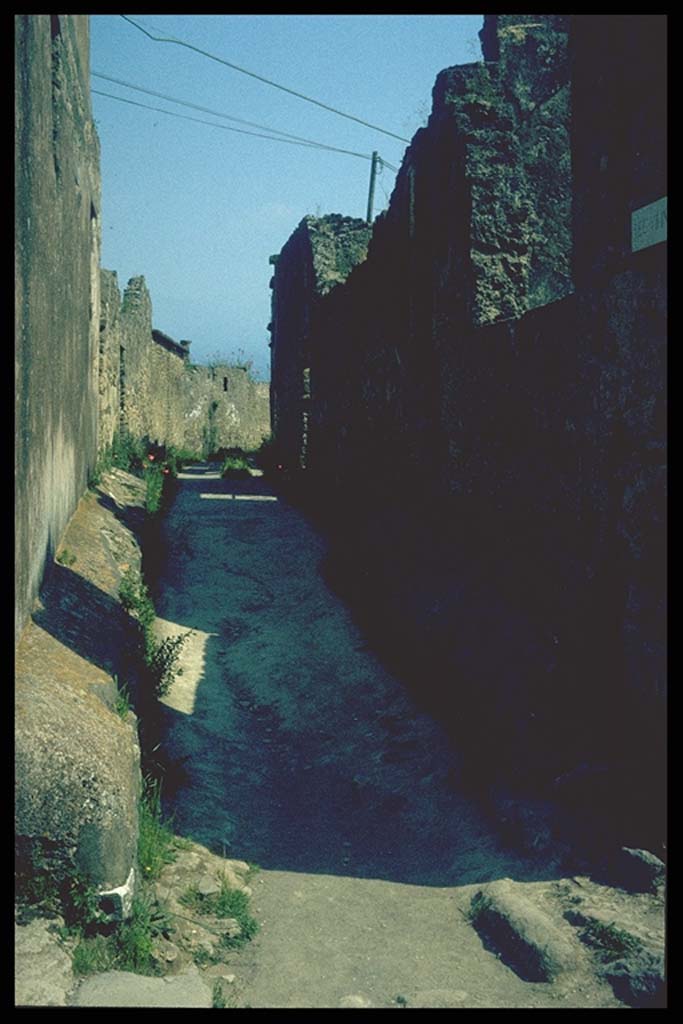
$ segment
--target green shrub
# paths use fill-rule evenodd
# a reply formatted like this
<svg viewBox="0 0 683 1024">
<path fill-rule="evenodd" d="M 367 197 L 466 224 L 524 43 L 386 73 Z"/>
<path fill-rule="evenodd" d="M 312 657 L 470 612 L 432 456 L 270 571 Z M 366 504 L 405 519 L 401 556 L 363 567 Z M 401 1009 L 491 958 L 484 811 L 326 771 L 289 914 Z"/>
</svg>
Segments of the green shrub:
<svg viewBox="0 0 683 1024">
<path fill-rule="evenodd" d="M 201 455 L 188 449 L 179 449 L 172 445 L 166 447 L 164 460 L 173 475 L 176 476 L 181 471 L 185 464 L 201 462 Z"/>
<path fill-rule="evenodd" d="M 143 631 L 147 632 L 155 620 L 155 611 L 146 585 L 140 573 L 131 568 L 126 571 L 122 578 L 119 588 L 119 598 L 125 610 L 133 613 L 140 623 Z"/>
<path fill-rule="evenodd" d="M 235 478 L 244 478 L 250 476 L 249 463 L 244 455 L 238 456 L 233 455 L 226 458 L 223 463 L 221 470 L 221 475 L 224 479 L 226 477 Z"/>
<path fill-rule="evenodd" d="M 87 934 L 107 919 L 107 915 L 103 913 L 100 907 L 100 898 L 95 888 L 81 876 L 77 874 L 69 880 L 65 889 L 63 899 L 63 908 L 65 923 L 69 926 L 74 926 L 80 928 Z"/>
<path fill-rule="evenodd" d="M 183 646 L 188 638 L 192 635 L 192 630 L 157 641 L 153 633 L 153 625 L 156 615 L 147 587 L 139 574 L 130 568 L 122 579 L 119 589 L 119 598 L 124 608 L 134 614 L 140 624 L 141 630 L 141 673 L 145 680 L 145 691 L 159 698 L 168 693 L 177 673 L 177 662 Z"/>
<path fill-rule="evenodd" d="M 177 664 L 183 645 L 192 634 L 192 630 L 182 634 L 166 637 L 158 643 L 149 633 L 146 638 L 145 653 L 145 673 L 148 683 L 148 689 L 158 698 L 167 695 L 178 673 Z"/>
<path fill-rule="evenodd" d="M 164 486 L 164 478 L 162 466 L 155 463 L 146 466 L 145 471 L 146 492 L 145 503 L 145 507 L 148 514 L 152 515 L 158 512 L 161 506 Z"/>
<path fill-rule="evenodd" d="M 111 464 L 116 467 L 131 472 L 138 472 L 142 470 L 146 447 L 144 440 L 134 438 L 126 428 L 122 427 L 117 430 L 114 435 L 111 448 Z"/>
</svg>

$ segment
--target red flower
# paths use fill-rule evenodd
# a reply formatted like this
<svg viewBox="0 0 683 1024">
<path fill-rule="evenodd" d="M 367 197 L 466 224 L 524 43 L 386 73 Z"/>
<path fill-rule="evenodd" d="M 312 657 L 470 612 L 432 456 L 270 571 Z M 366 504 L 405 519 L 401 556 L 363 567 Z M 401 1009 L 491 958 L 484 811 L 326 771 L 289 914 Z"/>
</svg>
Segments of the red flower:
<svg viewBox="0 0 683 1024">
<path fill-rule="evenodd" d="M 154 455 L 150 453 L 148 456 L 149 461 L 154 461 L 155 457 Z"/>
<path fill-rule="evenodd" d="M 167 475 L 171 471 L 167 468 L 163 468 L 162 472 Z"/>
</svg>

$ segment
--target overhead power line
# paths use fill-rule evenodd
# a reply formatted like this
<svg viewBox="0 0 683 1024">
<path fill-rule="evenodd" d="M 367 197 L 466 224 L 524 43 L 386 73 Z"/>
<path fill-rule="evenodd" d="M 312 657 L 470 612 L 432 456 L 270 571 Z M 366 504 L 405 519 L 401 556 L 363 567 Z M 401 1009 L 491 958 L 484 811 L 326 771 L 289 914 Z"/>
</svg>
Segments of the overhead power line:
<svg viewBox="0 0 683 1024">
<path fill-rule="evenodd" d="M 122 14 L 121 17 L 135 27 L 153 41 L 166 42 L 182 46 L 192 50 L 206 57 L 294 96 L 316 105 L 331 112 L 403 142 L 409 144 L 410 140 L 357 117 L 351 115 L 273 81 L 181 40 L 170 37 L 156 36 L 139 25 L 128 16 Z"/>
<path fill-rule="evenodd" d="M 399 169 L 388 162 L 381 157 L 379 157 L 379 160 L 382 165 L 393 171 L 397 174 Z"/>
<path fill-rule="evenodd" d="M 304 143 L 315 145 L 325 145 L 314 140 L 310 140 L 278 129 L 256 123 L 231 115 L 213 110 L 188 101 L 178 99 L 104 74 L 92 71 L 93 76 L 144 94 L 154 96 L 175 104 L 183 106 L 242 124 Z M 102 95 L 112 95 L 103 92 Z"/>
<path fill-rule="evenodd" d="M 353 156 L 371 161 L 373 157 L 369 154 L 364 154 L 325 144 L 309 141 L 298 141 L 293 138 L 285 138 L 244 130 L 221 124 L 216 124 L 212 122 L 145 104 L 113 95 L 97 89 L 91 89 L 92 93 L 116 100 L 120 102 L 161 113 L 170 116 L 191 121 L 220 129 L 254 137 L 316 149 L 326 150 Z"/>
</svg>

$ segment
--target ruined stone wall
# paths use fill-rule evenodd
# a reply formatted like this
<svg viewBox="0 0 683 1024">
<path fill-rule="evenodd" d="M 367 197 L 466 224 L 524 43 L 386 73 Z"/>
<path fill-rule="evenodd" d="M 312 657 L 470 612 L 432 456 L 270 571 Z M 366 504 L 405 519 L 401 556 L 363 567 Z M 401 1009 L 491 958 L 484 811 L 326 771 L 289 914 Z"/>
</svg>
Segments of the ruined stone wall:
<svg viewBox="0 0 683 1024">
<path fill-rule="evenodd" d="M 245 368 L 231 366 L 201 367 L 190 364 L 180 345 L 160 332 L 153 334 L 151 298 L 143 277 L 131 278 L 121 299 L 115 273 L 103 269 L 99 353 L 100 401 L 100 451 L 110 445 L 116 426 L 125 426 L 134 437 L 204 455 L 221 447 L 256 448 L 270 432 L 269 387 L 252 380 Z"/>
<path fill-rule="evenodd" d="M 87 484 L 88 472 L 97 459 L 97 355 L 100 182 L 99 146 L 90 110 L 88 18 L 74 15 L 20 15 L 15 17 L 15 226 L 16 248 L 15 301 L 15 438 L 16 636 L 24 626 L 47 564 Z"/>
<path fill-rule="evenodd" d="M 363 220 L 334 215 L 323 218 L 305 217 L 279 255 L 270 259 L 276 267 L 272 281 L 271 357 L 272 425 L 278 444 L 279 460 L 288 467 L 302 469 L 307 466 L 311 387 L 311 364 L 312 354 L 310 341 L 319 300 L 347 278 L 352 269 L 365 259 L 371 230 Z M 280 296 L 285 296 L 287 301 L 279 302 Z"/>
<path fill-rule="evenodd" d="M 133 436 L 137 438 L 151 436 L 153 399 L 150 377 L 152 357 L 152 307 L 151 298 L 143 276 L 138 276 L 130 279 L 124 291 L 120 313 L 122 342 L 121 353 L 121 397 L 122 421 Z"/>
<path fill-rule="evenodd" d="M 98 451 L 102 452 L 111 446 L 114 434 L 120 425 L 121 413 L 120 402 L 121 380 L 121 354 L 122 338 L 120 312 L 121 299 L 116 272 L 101 270 L 99 338 L 98 343 L 99 356 L 98 377 L 99 384 L 98 416 Z"/>
<path fill-rule="evenodd" d="M 433 418 L 442 392 L 441 348 L 450 345 L 452 332 L 510 318 L 571 292 L 570 244 L 571 206 L 569 142 L 569 92 L 566 24 L 559 18 L 550 25 L 533 23 L 513 34 L 510 44 L 519 58 L 446 69 L 437 79 L 429 125 L 418 132 L 405 155 L 388 212 L 376 220 L 367 264 L 355 270 L 340 293 L 320 303 L 319 323 L 310 357 L 312 398 L 309 466 L 324 474 L 343 474 L 345 464 L 364 467 L 372 487 L 387 487 L 391 478 L 398 487 L 404 472 L 432 475 L 445 456 L 446 437 Z M 275 306 L 285 306 L 281 320 L 289 314 L 288 282 L 276 278 Z M 274 372 L 274 409 L 289 403 L 280 396 Z"/>
<path fill-rule="evenodd" d="M 662 817 L 653 795 L 662 791 L 664 635 L 664 245 L 633 253 L 630 244 L 630 212 L 666 194 L 663 173 L 663 17 L 486 16 L 483 63 L 445 70 L 436 80 L 432 116 L 407 149 L 388 211 L 376 221 L 367 259 L 343 285 L 317 303 L 310 333 L 311 402 L 307 479 L 322 496 L 322 513 L 338 532 L 338 573 L 355 560 L 363 574 L 345 582 L 399 661 L 434 698 L 479 766 L 479 773 L 542 786 L 582 765 L 600 776 L 606 808 L 627 822 L 648 820 L 661 839 Z M 287 316 L 286 281 L 276 279 L 275 306 Z M 636 56 L 641 32 L 650 47 Z"/>
<path fill-rule="evenodd" d="M 185 360 L 153 341 L 149 350 L 147 367 L 148 381 L 148 394 L 153 397 L 149 404 L 149 425 L 146 433 L 155 441 L 181 448 L 185 446 L 182 398 L 182 382 L 186 372 Z"/>
</svg>

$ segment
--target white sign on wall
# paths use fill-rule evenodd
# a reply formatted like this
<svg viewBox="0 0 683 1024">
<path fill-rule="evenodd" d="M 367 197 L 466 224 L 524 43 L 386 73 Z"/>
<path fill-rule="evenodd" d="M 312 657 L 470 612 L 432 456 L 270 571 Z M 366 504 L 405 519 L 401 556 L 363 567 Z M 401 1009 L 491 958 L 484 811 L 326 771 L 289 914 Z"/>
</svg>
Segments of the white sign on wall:
<svg viewBox="0 0 683 1024">
<path fill-rule="evenodd" d="M 631 219 L 631 238 L 632 252 L 638 251 L 666 240 L 667 236 L 667 197 L 664 197 L 648 205 L 632 212 Z"/>
</svg>

